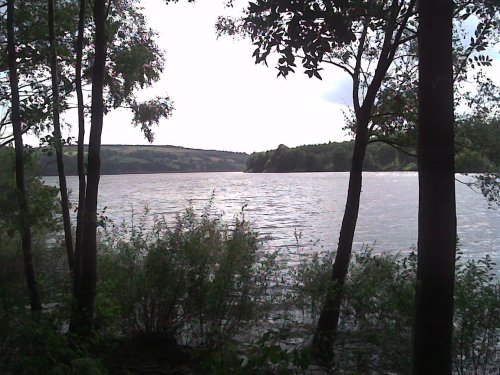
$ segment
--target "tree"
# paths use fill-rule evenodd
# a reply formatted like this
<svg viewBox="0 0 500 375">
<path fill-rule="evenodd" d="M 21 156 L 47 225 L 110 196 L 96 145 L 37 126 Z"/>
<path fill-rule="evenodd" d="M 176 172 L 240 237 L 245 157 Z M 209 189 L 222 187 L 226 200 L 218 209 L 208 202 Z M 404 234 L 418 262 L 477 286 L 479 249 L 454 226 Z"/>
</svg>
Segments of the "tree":
<svg viewBox="0 0 500 375">
<path fill-rule="evenodd" d="M 25 182 L 24 165 L 24 148 L 22 136 L 22 129 L 20 113 L 20 105 L 16 57 L 15 22 L 15 0 L 7 0 L 7 46 L 10 88 L 12 97 L 11 116 L 15 146 L 16 168 L 16 182 L 18 203 L 20 210 L 19 214 L 20 218 L 20 230 L 24 262 L 24 266 L 29 294 L 30 304 L 32 313 L 36 313 L 41 311 L 41 305 L 33 263 L 32 244 L 30 220 Z"/>
<path fill-rule="evenodd" d="M 478 84 L 477 90 L 465 96 L 467 108 L 470 108 L 470 112 L 457 118 L 456 125 L 456 169 L 466 172 L 483 172 L 472 176 L 472 180 L 466 181 L 461 181 L 470 187 L 481 192 L 486 198 L 490 207 L 495 208 L 500 204 L 500 111 L 498 104 L 500 97 L 500 87 L 494 84 L 492 79 L 479 72 L 475 77 Z M 492 8 L 489 13 L 498 13 L 498 9 Z"/>
<path fill-rule="evenodd" d="M 20 111 L 23 122 L 22 132 L 33 132 L 38 135 L 52 128 L 50 113 L 54 122 L 54 136 L 46 138 L 56 150 L 59 166 L 63 168 L 62 157 L 62 143 L 59 114 L 71 107 L 72 90 L 76 90 L 79 124 L 78 164 L 80 184 L 75 253 L 76 261 L 74 277 L 75 295 L 78 299 L 82 266 L 83 224 L 86 183 L 85 179 L 84 150 L 85 116 L 89 113 L 83 88 L 92 81 L 93 69 L 90 63 L 95 57 L 94 48 L 85 40 L 91 40 L 95 27 L 92 17 L 87 16 L 86 8 L 88 4 L 85 0 L 62 2 L 51 12 L 47 13 L 47 1 L 39 0 L 34 1 L 20 0 L 16 14 L 20 19 L 17 31 L 20 37 L 17 49 L 22 87 L 22 96 Z M 105 19 L 108 41 L 108 53 L 106 54 L 103 93 L 104 113 L 119 107 L 129 108 L 133 113 L 133 124 L 140 127 L 147 139 L 153 141 L 152 127 L 163 117 L 169 117 L 172 111 L 172 105 L 169 97 L 160 97 L 140 103 L 136 97 L 136 90 L 150 85 L 159 79 L 159 74 L 163 69 L 163 54 L 154 41 L 156 34 L 148 27 L 136 1 L 128 0 L 115 7 L 111 1 L 106 5 Z M 8 115 L 11 109 L 7 102 L 11 95 L 0 74 L 0 99 Z M 9 133 L 10 123 L 2 120 L 0 127 L 0 142 L 5 145 L 13 139 Z M 59 167 L 63 206 L 69 206 L 64 195 L 64 171 Z M 58 19 L 54 34 L 47 38 L 47 22 L 53 24 L 53 18 Z M 65 229 L 68 247 L 72 243 L 69 237 L 69 220 L 65 220 Z M 51 73 L 47 71 L 47 60 L 56 62 L 57 66 L 52 65 Z M 73 252 L 68 249 L 68 258 L 71 266 Z M 76 53 L 72 53 L 74 37 L 76 37 Z M 77 15 L 79 20 L 77 30 L 73 22 Z M 5 31 L 0 28 L 0 39 Z M 4 18 L 0 18 L 0 23 L 5 23 Z M 69 211 L 63 208 L 63 213 Z"/>
<path fill-rule="evenodd" d="M 242 22 L 235 26 L 225 20 L 220 20 L 218 29 L 234 32 L 243 31 L 249 34 L 256 48 L 254 55 L 257 63 L 266 62 L 268 55 L 274 51 L 280 56 L 277 66 L 278 74 L 285 77 L 296 68 L 295 59 L 299 58 L 307 76 L 320 78 L 321 64 L 331 64 L 349 74 L 353 82 L 354 127 L 355 141 L 350 170 L 348 193 L 335 260 L 332 269 L 331 281 L 334 286 L 328 295 L 322 310 L 313 342 L 315 355 L 324 364 L 332 364 L 334 340 L 338 324 L 343 286 L 348 269 L 359 208 L 362 180 L 362 167 L 368 141 L 371 120 L 378 93 L 395 58 L 399 46 L 416 37 L 413 25 L 415 1 L 367 2 L 361 1 L 339 2 L 303 0 L 298 1 L 260 0 L 255 3 L 251 3 Z"/>
<path fill-rule="evenodd" d="M 86 11 L 86 0 L 80 0 L 79 9 L 77 35 L 75 50 L 76 57 L 75 66 L 75 88 L 77 99 L 78 121 L 78 134 L 77 143 L 78 147 L 77 154 L 77 165 L 79 184 L 77 220 L 74 259 L 75 259 L 74 278 L 74 283 L 73 287 L 75 298 L 80 290 L 81 273 L 82 269 L 83 237 L 84 225 L 84 215 L 86 180 L 84 158 L 85 116 L 85 108 L 82 84 L 82 65 L 84 42 L 84 38 Z M 72 322 L 77 317 L 72 316 Z"/>
<path fill-rule="evenodd" d="M 419 151 L 419 203 L 418 226 L 418 252 L 415 325 L 413 336 L 413 374 L 452 374 L 451 356 L 456 238 L 456 219 L 454 165 L 454 123 L 452 25 L 454 4 L 452 0 L 431 1 L 427 0 L 419 0 L 419 36 L 418 40 L 419 68 L 419 87 L 418 91 L 419 109 L 419 136 L 418 141 Z"/>
<path fill-rule="evenodd" d="M 47 33 L 47 0 L 18 0 L 15 11 L 16 19 L 17 60 L 20 101 L 20 114 L 23 126 L 22 130 L 23 134 L 29 132 L 38 135 L 51 130 L 52 102 L 50 67 L 47 63 L 50 59 L 50 45 Z M 67 32 L 71 18 L 70 11 L 72 2 L 65 2 L 57 9 L 59 22 L 58 29 Z M 70 96 L 71 83 L 66 80 L 65 74 L 60 74 L 60 111 L 67 109 L 67 100 Z M 8 114 L 11 110 L 10 105 L 10 90 L 5 80 L 6 74 L 0 74 L 0 101 Z M 5 145 L 12 142 L 12 124 L 8 121 L 2 121 L 0 125 L 1 135 L 0 144 Z M 66 43 L 59 43 L 58 52 L 63 61 L 67 59 Z M 0 17 L 0 39 L 4 41 L 6 28 L 2 27 L 5 23 L 5 17 Z M 0 69 L 3 73 L 6 69 L 6 66 L 0 63 Z"/>
<path fill-rule="evenodd" d="M 285 76 L 296 69 L 295 60 L 299 57 L 308 77 L 320 78 L 321 64 L 330 64 L 340 68 L 349 74 L 353 80 L 353 121 L 348 126 L 355 137 L 355 146 L 352 159 L 348 195 L 336 257 L 333 267 L 332 280 L 336 288 L 327 299 L 320 317 L 314 341 L 315 348 L 323 359 L 328 360 L 333 352 L 333 341 L 336 331 L 343 284 L 352 247 L 352 240 L 356 224 L 361 186 L 361 170 L 367 143 L 382 141 L 400 149 L 398 142 L 403 141 L 403 145 L 415 146 L 415 127 L 416 81 L 415 74 L 418 60 L 416 54 L 417 20 L 414 1 L 371 2 L 357 1 L 283 1 L 260 0 L 250 5 L 240 23 L 221 18 L 218 23 L 219 32 L 248 34 L 257 47 L 254 54 L 257 63 L 267 63 L 267 57 L 274 52 L 280 56 L 277 62 L 278 76 Z M 457 60 L 463 71 L 464 65 L 472 61 L 480 65 L 487 65 L 492 61 L 487 56 L 473 54 L 485 50 L 488 45 L 487 35 L 494 31 L 496 22 L 490 9 L 494 2 L 486 1 L 480 3 L 463 0 L 457 8 L 456 16 L 465 19 L 472 15 L 477 16 L 479 20 L 469 46 L 460 50 L 462 56 Z"/>
<path fill-rule="evenodd" d="M 79 206 L 81 222 L 79 226 L 81 233 L 77 235 L 77 267 L 75 286 L 76 308 L 71 327 L 76 332 L 87 334 L 92 330 L 97 278 L 97 212 L 98 190 L 100 175 L 100 152 L 104 113 L 110 109 L 125 106 L 131 109 L 134 114 L 132 122 L 140 127 L 148 141 L 153 141 L 152 126 L 158 123 L 160 118 L 171 116 L 172 106 L 169 97 L 161 97 L 141 103 L 136 100 L 134 90 L 147 86 L 159 79 L 159 74 L 163 68 L 160 51 L 154 42 L 155 33 L 146 27 L 144 18 L 138 11 L 133 1 L 124 2 L 117 9 L 101 0 L 93 3 L 93 16 L 95 33 L 94 40 L 94 48 L 89 52 L 93 58 L 93 67 L 82 75 L 91 73 L 92 81 L 91 120 L 85 193 L 80 195 L 84 206 Z M 81 167 L 82 151 L 80 147 L 79 164 L 80 186 L 84 187 Z"/>
<path fill-rule="evenodd" d="M 77 309 L 79 320 L 76 326 L 76 330 L 85 334 L 89 333 L 92 329 L 97 277 L 97 244 L 96 240 L 97 220 L 97 210 L 98 188 L 100 176 L 100 151 L 104 112 L 103 93 L 104 85 L 107 39 L 105 27 L 106 23 L 106 5 L 105 0 L 96 0 L 93 5 L 93 12 L 95 27 L 94 47 L 95 51 L 92 73 L 92 94 L 91 117 L 91 126 L 89 144 L 87 174 L 87 181 L 83 219 L 83 244 L 81 258 L 80 288 L 77 294 Z"/>
<path fill-rule="evenodd" d="M 55 34 L 54 9 L 54 0 L 48 0 L 48 21 L 50 52 L 50 63 L 52 90 L 52 98 L 53 102 L 52 106 L 53 120 L 53 129 L 54 146 L 56 154 L 59 184 L 61 208 L 63 219 L 63 224 L 69 269 L 73 272 L 74 266 L 74 255 L 71 222 L 69 210 L 69 203 L 66 179 L 64 168 L 60 119 L 59 76 L 57 46 Z"/>
</svg>

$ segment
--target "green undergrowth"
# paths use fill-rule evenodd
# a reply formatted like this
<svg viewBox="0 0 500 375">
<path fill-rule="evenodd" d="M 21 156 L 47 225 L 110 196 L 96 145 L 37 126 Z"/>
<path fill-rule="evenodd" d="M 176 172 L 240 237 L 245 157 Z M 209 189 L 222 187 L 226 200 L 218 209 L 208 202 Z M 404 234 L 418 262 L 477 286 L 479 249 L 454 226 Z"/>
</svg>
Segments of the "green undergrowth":
<svg viewBox="0 0 500 375">
<path fill-rule="evenodd" d="M 214 213 L 210 202 L 200 215 L 191 206 L 177 217 L 174 225 L 170 225 L 162 218 L 155 218 L 153 224 L 148 227 L 146 218 L 132 228 L 117 228 L 106 236 L 101 247 L 99 270 L 101 275 L 98 290 L 101 306 L 106 306 L 107 311 L 100 309 L 100 315 L 122 334 L 170 337 L 185 345 L 220 348 L 230 339 L 243 332 L 260 320 L 266 318 L 272 303 L 270 285 L 278 281 L 274 278 L 279 265 L 277 253 L 266 248 L 242 212 L 234 217 L 230 223 L 226 223 L 218 213 Z"/>
<path fill-rule="evenodd" d="M 95 336 L 84 342 L 67 334 L 71 289 L 67 276 L 47 275 L 41 278 L 46 312 L 34 320 L 26 311 L 26 297 L 22 289 L 22 266 L 15 240 L 0 251 L 1 280 L 0 291 L 0 374 L 147 374 L 155 373 L 200 374 L 294 374 L 320 373 L 325 370 L 314 366 L 309 346 L 324 298 L 331 285 L 329 278 L 334 253 L 308 253 L 301 248 L 301 259 L 297 266 L 288 266 L 287 249 L 272 250 L 253 228 L 242 211 L 228 221 L 214 210 L 211 202 L 201 211 L 189 207 L 170 224 L 161 217 L 151 218 L 148 212 L 134 220 L 135 225 L 109 226 L 102 236 L 99 252 L 99 279 L 96 304 L 97 312 Z M 375 254 L 373 249 L 365 247 L 353 256 L 345 288 L 333 372 L 340 374 L 410 374 L 411 332 L 413 322 L 416 257 L 414 251 L 407 254 Z M 457 260 L 453 353 L 455 374 L 498 373 L 500 333 L 500 286 L 492 260 L 486 255 L 483 259 Z M 57 250 L 62 258 L 65 253 L 56 246 L 40 251 L 40 259 L 54 259 Z"/>
</svg>

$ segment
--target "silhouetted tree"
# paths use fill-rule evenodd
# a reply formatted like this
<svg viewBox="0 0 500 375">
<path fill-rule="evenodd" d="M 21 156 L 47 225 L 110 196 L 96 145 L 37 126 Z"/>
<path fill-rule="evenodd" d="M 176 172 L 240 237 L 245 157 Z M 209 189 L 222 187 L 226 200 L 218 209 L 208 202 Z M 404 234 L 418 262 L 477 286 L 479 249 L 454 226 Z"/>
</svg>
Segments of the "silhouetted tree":
<svg viewBox="0 0 500 375">
<path fill-rule="evenodd" d="M 451 354 L 453 319 L 453 303 L 456 239 L 456 222 L 454 160 L 454 123 L 452 26 L 454 4 L 452 0 L 420 0 L 418 8 L 419 14 L 419 27 L 418 46 L 419 64 L 418 109 L 419 117 L 418 128 L 419 202 L 418 225 L 418 253 L 415 326 L 413 336 L 413 375 L 443 374 L 452 374 Z"/>
<path fill-rule="evenodd" d="M 347 198 L 331 280 L 335 287 L 330 290 L 321 312 L 313 343 L 316 356 L 322 363 L 331 364 L 333 359 L 333 346 L 338 323 L 344 281 L 347 274 L 359 209 L 363 162 L 369 137 L 369 127 L 378 93 L 400 45 L 415 37 L 409 20 L 413 18 L 415 1 L 367 2 L 359 1 L 343 2 L 327 1 L 319 2 L 308 0 L 296 1 L 265 0 L 250 4 L 242 23 L 236 27 L 221 20 L 219 27 L 229 32 L 247 31 L 256 47 L 254 54 L 257 63 L 265 62 L 269 53 L 276 52 L 280 56 L 277 67 L 279 76 L 285 76 L 294 71 L 296 58 L 300 57 L 307 76 L 320 78 L 321 64 L 330 64 L 340 68 L 352 77 L 353 85 L 354 126 L 355 140 L 351 163 Z"/>
<path fill-rule="evenodd" d="M 86 11 L 86 0 L 79 0 L 79 9 L 77 35 L 75 50 L 76 59 L 75 64 L 75 88 L 77 99 L 78 122 L 77 155 L 77 167 L 79 184 L 78 197 L 77 226 L 76 225 L 75 253 L 74 257 L 75 261 L 73 286 L 75 298 L 80 288 L 82 264 L 83 241 L 84 221 L 84 216 L 86 181 L 84 158 L 85 154 L 84 146 L 85 128 L 85 107 L 83 95 L 82 78 L 82 65 L 84 42 L 84 34 Z"/>
<path fill-rule="evenodd" d="M 15 147 L 15 163 L 17 195 L 18 203 L 20 210 L 19 214 L 21 242 L 23 253 L 25 273 L 28 287 L 31 311 L 35 313 L 41 311 L 41 305 L 33 263 L 32 244 L 30 217 L 27 200 L 25 181 L 24 158 L 24 148 L 22 136 L 22 129 L 20 113 L 20 104 L 18 82 L 16 57 L 15 22 L 15 0 L 7 0 L 7 52 L 11 97 L 11 118 Z"/>
<path fill-rule="evenodd" d="M 95 25 L 94 47 L 95 51 L 92 72 L 92 90 L 91 123 L 88 154 L 87 181 L 83 222 L 84 222 L 83 243 L 81 258 L 80 288 L 77 294 L 77 322 L 74 322 L 74 329 L 78 332 L 86 334 L 92 330 L 93 322 L 97 276 L 97 241 L 96 237 L 97 225 L 97 210 L 98 190 L 100 175 L 100 155 L 101 137 L 103 124 L 104 106 L 103 96 L 107 42 L 106 29 L 106 0 L 96 0 L 93 4 L 93 14 Z"/>
<path fill-rule="evenodd" d="M 67 254 L 69 269 L 73 272 L 74 266 L 74 255 L 72 235 L 71 220 L 69 210 L 69 202 L 64 165 L 60 121 L 60 113 L 59 74 L 57 50 L 57 45 L 55 33 L 54 14 L 54 0 L 48 0 L 48 20 L 50 51 L 50 64 L 52 91 L 52 99 L 53 129 L 54 145 L 56 156 L 58 173 L 60 196 L 60 201 L 62 213 L 65 239 L 65 243 Z"/>
</svg>

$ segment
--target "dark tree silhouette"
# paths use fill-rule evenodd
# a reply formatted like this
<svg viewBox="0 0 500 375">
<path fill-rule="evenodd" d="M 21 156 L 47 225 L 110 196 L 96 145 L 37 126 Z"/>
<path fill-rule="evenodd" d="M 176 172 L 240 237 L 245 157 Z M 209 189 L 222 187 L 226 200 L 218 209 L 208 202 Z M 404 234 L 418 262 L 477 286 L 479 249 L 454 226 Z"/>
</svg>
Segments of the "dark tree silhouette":
<svg viewBox="0 0 500 375">
<path fill-rule="evenodd" d="M 54 147 L 56 155 L 60 195 L 60 201 L 62 213 L 66 248 L 69 268 L 72 272 L 74 268 L 74 255 L 71 222 L 69 210 L 69 203 L 63 155 L 60 121 L 59 76 L 57 49 L 57 44 L 55 34 L 54 13 L 54 0 L 48 0 L 48 22 L 50 50 L 50 64 L 53 104 L 52 102 Z"/>
<path fill-rule="evenodd" d="M 418 43 L 419 65 L 419 86 L 418 90 L 419 110 L 418 135 L 419 157 L 419 202 L 418 225 L 418 253 L 415 325 L 413 339 L 413 375 L 443 374 L 452 374 L 451 356 L 456 239 L 455 183 L 454 176 L 454 125 L 452 23 L 454 5 L 452 0 L 419 0 L 419 32 Z"/>
<path fill-rule="evenodd" d="M 318 360 L 327 365 L 332 365 L 334 343 L 339 317 L 344 282 L 347 274 L 359 209 L 363 163 L 371 129 L 372 116 L 379 92 L 389 71 L 400 46 L 416 38 L 411 22 L 414 18 L 415 0 L 405 1 L 375 2 L 353 1 L 349 2 L 301 0 L 297 1 L 263 0 L 256 3 L 251 3 L 241 24 L 232 24 L 221 18 L 218 29 L 230 33 L 247 31 L 256 47 L 254 54 L 257 63 L 266 61 L 268 55 L 273 51 L 280 56 L 277 66 L 278 75 L 286 76 L 296 68 L 295 59 L 299 58 L 307 76 L 321 78 L 322 64 L 329 64 L 340 68 L 351 77 L 353 82 L 354 132 L 355 138 L 350 170 L 348 193 L 335 260 L 332 269 L 331 280 L 334 287 L 330 289 L 322 309 L 313 341 L 313 352 Z"/>
<path fill-rule="evenodd" d="M 85 113 L 83 94 L 82 81 L 82 63 L 83 55 L 86 0 L 80 0 L 79 17 L 76 46 L 75 79 L 75 89 L 77 97 L 78 123 L 78 134 L 77 165 L 79 184 L 79 190 L 75 250 L 74 288 L 74 292 L 76 299 L 80 288 L 81 282 L 82 259 L 83 245 L 84 219 L 85 200 L 86 188 L 86 181 L 84 161 Z"/>
<path fill-rule="evenodd" d="M 97 208 L 98 190 L 100 175 L 100 152 L 104 110 L 103 94 L 105 71 L 107 36 L 106 38 L 106 0 L 96 0 L 93 4 L 93 13 L 95 25 L 95 35 L 94 44 L 95 52 L 92 73 L 91 125 L 88 154 L 87 179 L 83 223 L 84 221 L 83 244 L 81 258 L 81 267 L 80 286 L 77 296 L 77 321 L 74 327 L 76 331 L 85 334 L 90 332 L 93 327 L 93 321 L 97 276 L 97 244 L 96 240 L 97 222 Z"/>
<path fill-rule="evenodd" d="M 15 146 L 16 172 L 16 184 L 18 201 L 20 212 L 20 231 L 24 262 L 24 266 L 29 294 L 31 310 L 35 313 L 41 311 L 41 305 L 33 262 L 31 229 L 25 182 L 24 155 L 24 148 L 22 136 L 22 129 L 20 113 L 20 105 L 16 57 L 15 24 L 15 0 L 7 0 L 7 49 L 12 108 L 11 109 L 11 116 Z"/>
</svg>

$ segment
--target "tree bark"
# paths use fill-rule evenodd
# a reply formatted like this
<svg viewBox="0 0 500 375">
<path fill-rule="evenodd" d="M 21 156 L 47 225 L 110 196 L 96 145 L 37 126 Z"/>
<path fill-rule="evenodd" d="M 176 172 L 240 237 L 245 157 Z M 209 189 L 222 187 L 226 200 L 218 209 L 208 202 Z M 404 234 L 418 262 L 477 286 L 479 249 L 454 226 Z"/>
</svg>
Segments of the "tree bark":
<svg viewBox="0 0 500 375">
<path fill-rule="evenodd" d="M 16 56 L 15 35 L 14 27 L 15 23 L 15 0 L 7 0 L 7 44 L 9 75 L 12 106 L 11 115 L 15 148 L 15 159 L 17 196 L 20 212 L 20 231 L 23 254 L 25 272 L 29 296 L 31 311 L 35 313 L 41 312 L 41 305 L 33 262 L 32 242 L 29 210 L 25 185 L 24 156 L 24 150 L 20 112 L 19 83 L 18 81 Z"/>
<path fill-rule="evenodd" d="M 77 164 L 79 183 L 79 193 L 77 217 L 76 239 L 75 248 L 75 260 L 74 287 L 76 294 L 80 287 L 83 241 L 83 234 L 84 228 L 83 221 L 85 206 L 86 180 L 84 162 L 84 146 L 85 126 L 84 107 L 82 83 L 82 67 L 83 45 L 83 39 L 85 15 L 86 0 L 80 0 L 80 4 L 78 28 L 78 32 L 76 46 L 76 55 L 75 78 L 78 112 L 78 141 Z"/>
<path fill-rule="evenodd" d="M 87 334 L 93 329 L 93 321 L 97 276 L 97 241 L 96 243 L 98 190 L 100 175 L 100 153 L 104 106 L 103 101 L 103 95 L 106 49 L 105 14 L 105 0 L 96 0 L 93 5 L 93 12 L 95 24 L 95 53 L 92 74 L 91 126 L 88 153 L 87 182 L 84 215 L 84 222 L 81 282 L 77 298 L 78 298 L 77 306 L 79 318 L 76 329 L 83 334 Z"/>
<path fill-rule="evenodd" d="M 347 200 L 341 227 L 337 251 L 332 269 L 331 278 L 332 286 L 329 290 L 321 312 L 313 340 L 313 352 L 318 363 L 328 366 L 334 365 L 334 344 L 339 322 L 343 288 L 347 274 L 352 251 L 352 246 L 358 217 L 362 183 L 362 168 L 369 136 L 368 129 L 377 94 L 392 62 L 400 42 L 403 30 L 414 8 L 415 0 L 411 0 L 401 23 L 398 26 L 397 20 L 402 6 L 396 1 L 392 1 L 384 34 L 384 40 L 373 78 L 367 89 L 362 105 L 359 104 L 360 79 L 365 39 L 368 33 L 369 19 L 366 20 L 359 44 L 353 78 L 353 102 L 356 115 L 356 134 L 350 173 Z"/>
<path fill-rule="evenodd" d="M 54 128 L 53 132 L 59 183 L 63 223 L 67 255 L 70 272 L 74 271 L 74 255 L 71 222 L 69 208 L 69 203 L 64 165 L 60 123 L 59 79 L 57 56 L 57 48 L 55 35 L 54 18 L 54 0 L 48 0 L 48 15 L 49 37 L 51 55 L 50 60 L 51 78 L 53 98 L 53 124 Z"/>
<path fill-rule="evenodd" d="M 418 226 L 418 252 L 415 324 L 413 338 L 413 361 L 412 370 L 414 375 L 435 374 L 445 375 L 452 373 L 451 357 L 456 237 L 455 183 L 454 178 L 454 118 L 453 95 L 452 40 L 453 0 L 420 0 L 419 5 L 419 117 L 419 203 Z"/>
<path fill-rule="evenodd" d="M 348 192 L 344 214 L 341 227 L 337 251 L 331 274 L 332 289 L 330 287 L 319 318 L 317 328 L 313 340 L 313 347 L 315 351 L 315 357 L 321 364 L 329 366 L 333 365 L 334 357 L 334 344 L 338 326 L 343 289 L 349 266 L 352 250 L 352 246 L 359 210 L 362 182 L 362 169 L 368 138 L 368 132 L 369 112 L 358 122 L 349 178 Z"/>
</svg>

